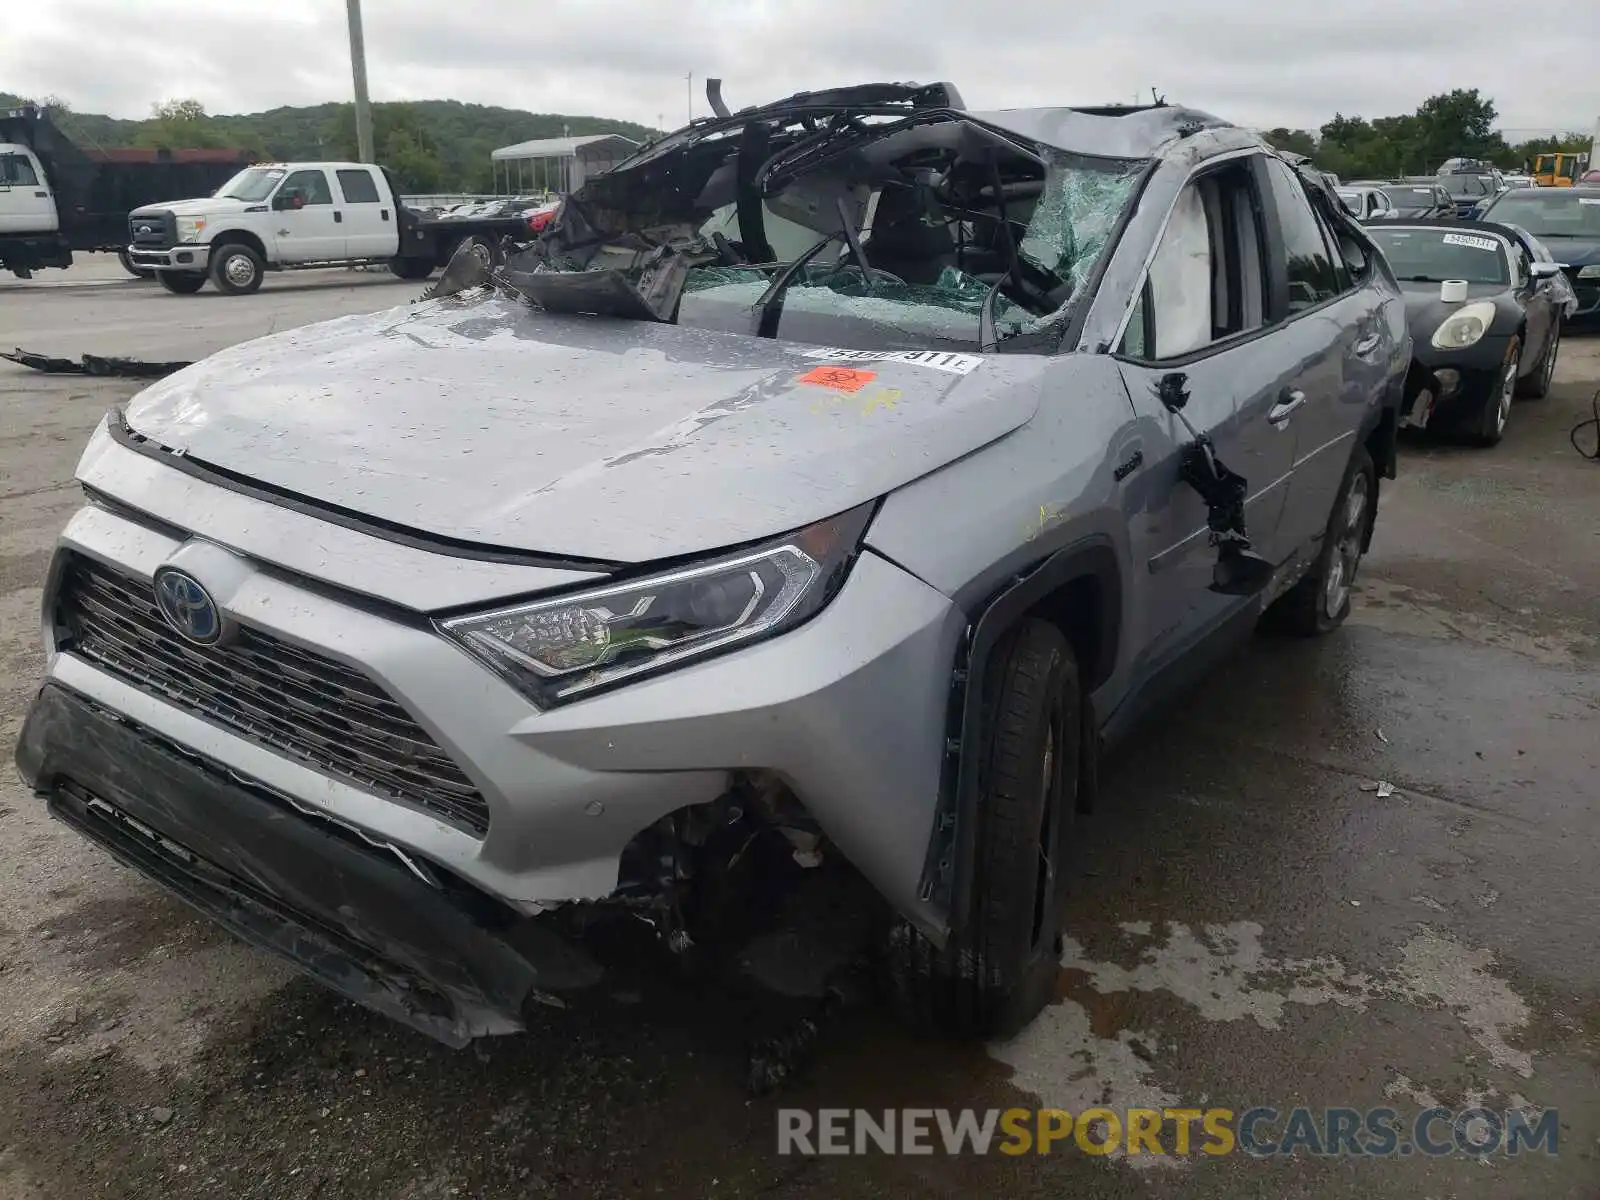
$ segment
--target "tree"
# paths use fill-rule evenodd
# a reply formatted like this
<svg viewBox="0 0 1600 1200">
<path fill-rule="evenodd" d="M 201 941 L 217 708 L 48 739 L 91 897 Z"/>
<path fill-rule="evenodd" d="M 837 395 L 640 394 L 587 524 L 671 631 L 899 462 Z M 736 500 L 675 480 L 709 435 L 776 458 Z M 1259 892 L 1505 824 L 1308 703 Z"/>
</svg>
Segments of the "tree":
<svg viewBox="0 0 1600 1200">
<path fill-rule="evenodd" d="M 172 99 L 152 104 L 152 117 L 140 126 L 133 142 L 140 147 L 162 149 L 213 148 L 227 146 L 229 142 L 224 130 L 207 114 L 203 104 L 193 99 Z"/>
<path fill-rule="evenodd" d="M 1493 160 L 1504 156 L 1508 149 L 1502 137 L 1492 128 L 1498 112 L 1492 100 L 1480 95 L 1477 88 L 1456 90 L 1427 98 L 1416 112 L 1418 148 L 1433 169 L 1450 157 L 1465 157 Z"/>
<path fill-rule="evenodd" d="M 194 99 L 170 99 L 152 104 L 152 118 L 157 121 L 178 123 L 206 121 L 209 117 L 202 103 Z"/>
<path fill-rule="evenodd" d="M 1271 146 L 1280 151 L 1300 154 L 1310 157 L 1317 153 L 1317 136 L 1314 132 L 1303 130 L 1292 130 L 1281 126 L 1267 131 L 1262 135 Z"/>
<path fill-rule="evenodd" d="M 403 102 L 389 102 L 373 105 L 373 146 L 377 162 L 391 170 L 403 188 L 412 193 L 436 191 L 448 186 L 461 186 L 446 169 L 436 142 L 413 105 Z M 354 160 L 359 153 L 353 105 L 340 105 L 328 132 L 329 152 Z"/>
</svg>

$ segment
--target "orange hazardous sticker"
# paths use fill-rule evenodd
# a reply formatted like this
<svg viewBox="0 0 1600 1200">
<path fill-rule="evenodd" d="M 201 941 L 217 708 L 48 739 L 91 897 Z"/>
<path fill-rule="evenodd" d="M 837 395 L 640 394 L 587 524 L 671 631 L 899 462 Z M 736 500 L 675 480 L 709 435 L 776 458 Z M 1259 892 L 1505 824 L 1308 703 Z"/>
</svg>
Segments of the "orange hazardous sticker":
<svg viewBox="0 0 1600 1200">
<path fill-rule="evenodd" d="M 828 365 L 816 367 L 797 378 L 796 382 L 852 393 L 856 392 L 876 378 L 876 372 L 841 366 Z"/>
</svg>

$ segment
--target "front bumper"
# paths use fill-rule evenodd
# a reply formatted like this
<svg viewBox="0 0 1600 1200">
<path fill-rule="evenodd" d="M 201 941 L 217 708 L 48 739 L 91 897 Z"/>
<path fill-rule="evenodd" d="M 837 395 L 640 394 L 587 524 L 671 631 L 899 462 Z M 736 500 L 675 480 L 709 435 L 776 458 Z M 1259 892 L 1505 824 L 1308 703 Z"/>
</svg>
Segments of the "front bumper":
<svg viewBox="0 0 1600 1200">
<path fill-rule="evenodd" d="M 1401 418 L 1402 427 L 1424 428 L 1435 427 L 1472 419 L 1495 397 L 1501 379 L 1510 336 L 1487 336 L 1474 346 L 1461 350 L 1439 351 L 1426 341 L 1416 341 Z"/>
<path fill-rule="evenodd" d="M 128 247 L 128 253 L 133 265 L 144 268 L 188 272 L 204 272 L 207 268 L 211 246 L 202 244 L 186 244 L 163 248 L 148 248 L 133 244 Z"/>
<path fill-rule="evenodd" d="M 843 853 L 893 906 L 936 938 L 944 933 L 944 916 L 922 898 L 922 875 L 940 787 L 952 669 L 966 618 L 944 595 L 870 552 L 861 554 L 840 594 L 815 619 L 780 638 L 544 712 L 417 615 L 269 565 L 247 553 L 271 526 L 271 505 L 228 506 L 242 497 L 189 480 L 187 486 L 217 493 L 217 502 L 187 509 L 208 514 L 207 537 L 242 555 L 242 574 L 214 597 L 240 625 L 359 670 L 393 698 L 476 786 L 487 808 L 488 830 L 481 838 L 422 809 L 370 791 L 143 687 L 56 642 L 54 596 L 66 555 L 59 555 L 46 591 L 47 680 L 276 795 L 449 872 L 514 910 L 531 915 L 558 901 L 604 899 L 618 884 L 620 857 L 633 837 L 670 812 L 721 797 L 734 771 L 770 770 L 786 783 Z M 189 539 L 181 531 L 122 509 L 89 504 L 74 516 L 61 537 L 61 547 L 144 582 Z M 309 543 L 422 577 L 455 570 L 451 558 L 330 527 Z"/>
<path fill-rule="evenodd" d="M 541 970 L 465 904 L 331 825 L 308 818 L 219 765 L 182 752 L 163 738 L 56 684 L 46 684 L 31 706 L 16 753 L 24 779 L 47 800 L 52 814 L 247 941 L 283 957 L 333 990 L 450 1045 L 461 1046 L 476 1036 L 516 1031 L 527 997 L 542 984 Z"/>
</svg>

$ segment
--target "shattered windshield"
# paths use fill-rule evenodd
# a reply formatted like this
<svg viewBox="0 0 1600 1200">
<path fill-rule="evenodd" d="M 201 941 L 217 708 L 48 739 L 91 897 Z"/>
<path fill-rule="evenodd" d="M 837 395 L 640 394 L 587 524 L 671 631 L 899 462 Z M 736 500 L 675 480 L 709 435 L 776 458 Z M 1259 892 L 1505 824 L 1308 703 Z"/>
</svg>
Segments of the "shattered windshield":
<svg viewBox="0 0 1600 1200">
<path fill-rule="evenodd" d="M 247 168 L 234 176 L 214 193 L 215 198 L 232 198 L 251 203 L 262 201 L 266 199 L 286 173 L 282 168 Z"/>
<path fill-rule="evenodd" d="M 1146 161 L 1097 158 L 1035 144 L 948 111 L 874 123 L 852 112 L 824 127 L 817 119 L 751 125 L 699 141 L 678 157 L 666 156 L 595 179 L 570 197 L 559 228 L 509 266 L 532 302 L 557 309 L 673 321 L 682 325 L 822 342 L 858 349 L 992 349 L 1011 338 L 1017 350 L 1046 350 L 1074 308 L 1130 202 Z"/>
</svg>

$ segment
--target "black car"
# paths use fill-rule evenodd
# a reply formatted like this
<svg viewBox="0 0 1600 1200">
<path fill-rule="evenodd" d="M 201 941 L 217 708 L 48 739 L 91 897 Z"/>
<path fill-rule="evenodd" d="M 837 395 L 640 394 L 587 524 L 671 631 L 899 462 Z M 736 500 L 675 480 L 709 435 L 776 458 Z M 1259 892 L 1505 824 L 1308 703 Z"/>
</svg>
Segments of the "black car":
<svg viewBox="0 0 1600 1200">
<path fill-rule="evenodd" d="M 1504 433 L 1514 396 L 1541 397 L 1548 392 L 1557 356 L 1566 292 L 1553 281 L 1561 272 L 1556 263 L 1538 261 L 1516 231 L 1501 225 L 1474 221 L 1394 221 L 1366 226 L 1369 236 L 1382 249 L 1404 292 L 1415 356 L 1401 423 L 1419 428 L 1456 427 L 1484 445 L 1495 445 Z"/>
<path fill-rule="evenodd" d="M 1577 304 L 1571 320 L 1588 325 L 1600 324 L 1600 185 L 1580 185 L 1568 188 L 1556 187 L 1511 190 L 1498 197 L 1486 212 L 1490 219 L 1524 229 L 1545 244 L 1556 262 L 1561 263 L 1576 294 Z"/>
<path fill-rule="evenodd" d="M 1394 219 L 1405 220 L 1451 219 L 1457 215 L 1457 207 L 1449 192 L 1432 178 L 1423 181 L 1409 180 L 1395 181 L 1381 185 L 1381 189 L 1389 199 L 1394 209 Z"/>
</svg>

